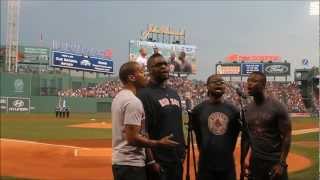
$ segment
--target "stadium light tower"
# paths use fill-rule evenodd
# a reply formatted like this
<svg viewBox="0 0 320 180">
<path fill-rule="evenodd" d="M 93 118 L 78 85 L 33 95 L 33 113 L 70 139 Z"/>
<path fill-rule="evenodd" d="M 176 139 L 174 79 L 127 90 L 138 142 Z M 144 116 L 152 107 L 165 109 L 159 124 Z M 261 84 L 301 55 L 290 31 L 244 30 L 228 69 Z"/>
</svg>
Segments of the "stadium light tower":
<svg viewBox="0 0 320 180">
<path fill-rule="evenodd" d="M 6 36 L 7 34 L 6 41 L 6 56 L 5 60 L 6 64 L 6 70 L 9 72 L 17 72 L 18 55 L 19 35 L 19 26 L 20 6 L 20 0 L 10 0 L 6 2 L 8 3 L 7 10 L 7 29 Z"/>
<path fill-rule="evenodd" d="M 312 1 L 311 3 L 310 1 L 309 12 L 310 15 L 319 16 L 319 1 Z"/>
</svg>

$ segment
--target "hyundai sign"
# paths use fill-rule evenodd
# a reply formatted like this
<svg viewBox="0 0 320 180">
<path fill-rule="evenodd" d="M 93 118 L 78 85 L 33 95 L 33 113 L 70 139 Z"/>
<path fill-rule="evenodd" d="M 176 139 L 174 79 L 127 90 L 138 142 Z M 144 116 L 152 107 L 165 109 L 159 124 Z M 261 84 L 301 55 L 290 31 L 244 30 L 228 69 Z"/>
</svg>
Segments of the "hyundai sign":
<svg viewBox="0 0 320 180">
<path fill-rule="evenodd" d="M 0 106 L 1 112 L 30 112 L 30 98 L 16 97 L 0 97 Z"/>
<path fill-rule="evenodd" d="M 113 66 L 113 62 L 111 59 L 107 59 L 95 57 L 92 57 L 80 55 L 69 53 L 57 51 L 52 51 L 52 61 L 51 66 L 77 70 L 90 71 L 94 72 L 107 73 L 114 73 Z"/>
<path fill-rule="evenodd" d="M 242 63 L 241 66 L 241 74 L 244 75 L 248 75 L 252 73 L 253 72 L 263 72 L 263 64 L 261 63 Z"/>
</svg>

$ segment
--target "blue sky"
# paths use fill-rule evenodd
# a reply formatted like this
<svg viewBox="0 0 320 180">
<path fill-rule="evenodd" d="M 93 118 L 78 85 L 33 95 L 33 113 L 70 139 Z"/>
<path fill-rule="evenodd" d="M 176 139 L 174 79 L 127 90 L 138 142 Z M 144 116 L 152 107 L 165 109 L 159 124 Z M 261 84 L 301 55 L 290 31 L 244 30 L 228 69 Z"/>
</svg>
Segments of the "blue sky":
<svg viewBox="0 0 320 180">
<path fill-rule="evenodd" d="M 293 68 L 302 68 L 301 60 L 305 58 L 309 59 L 312 65 L 319 66 L 319 16 L 309 16 L 309 1 L 208 1 L 127 1 L 58 1 L 22 0 L 20 16 L 20 44 L 36 46 L 40 44 L 40 34 L 43 33 L 43 45 L 51 47 L 53 40 L 77 42 L 86 47 L 102 50 L 109 48 L 113 50 L 113 54 L 116 65 L 116 72 L 120 65 L 128 60 L 128 48 L 129 40 L 138 39 L 141 31 L 145 29 L 148 24 L 167 25 L 169 24 L 177 28 L 185 28 L 187 33 L 187 43 L 198 46 L 197 58 L 198 74 L 191 78 L 205 79 L 214 72 L 215 64 L 231 53 L 248 54 L 278 55 L 290 62 Z M 5 44 L 6 32 L 6 1 L 1 1 L 1 44 Z"/>
</svg>

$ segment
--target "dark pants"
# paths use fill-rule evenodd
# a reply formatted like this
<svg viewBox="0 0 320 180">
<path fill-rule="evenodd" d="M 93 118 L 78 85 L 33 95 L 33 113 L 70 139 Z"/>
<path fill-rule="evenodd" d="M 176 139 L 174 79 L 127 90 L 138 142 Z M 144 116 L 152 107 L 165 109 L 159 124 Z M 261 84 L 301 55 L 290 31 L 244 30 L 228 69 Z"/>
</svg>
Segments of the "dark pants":
<svg viewBox="0 0 320 180">
<path fill-rule="evenodd" d="M 157 162 L 160 164 L 161 168 L 161 172 L 160 174 L 148 173 L 148 180 L 182 180 L 183 178 L 183 166 L 181 162 L 167 163 L 169 162 Z"/>
<path fill-rule="evenodd" d="M 277 164 L 277 161 L 264 160 L 262 159 L 256 158 L 252 158 L 250 165 L 250 172 L 251 172 L 250 176 L 252 179 L 253 180 L 288 180 L 287 168 L 285 168 L 282 175 L 278 177 L 271 178 L 270 173 L 272 169 L 273 166 Z"/>
<path fill-rule="evenodd" d="M 215 169 L 210 169 L 206 166 L 208 165 L 200 164 L 199 162 L 198 180 L 236 180 L 236 172 L 235 167 L 234 165 L 230 166 L 230 168 L 223 169 L 219 170 Z"/>
<path fill-rule="evenodd" d="M 112 165 L 112 169 L 114 178 L 114 180 L 147 180 L 146 175 L 146 171 L 145 167 L 128 166 L 126 165 Z"/>
</svg>

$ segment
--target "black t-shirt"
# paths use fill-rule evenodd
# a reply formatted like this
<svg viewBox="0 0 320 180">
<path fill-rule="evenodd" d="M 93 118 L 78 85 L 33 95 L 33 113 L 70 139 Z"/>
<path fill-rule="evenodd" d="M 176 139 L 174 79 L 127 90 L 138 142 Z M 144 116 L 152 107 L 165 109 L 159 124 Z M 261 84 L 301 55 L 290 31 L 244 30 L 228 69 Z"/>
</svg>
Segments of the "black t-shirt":
<svg viewBox="0 0 320 180">
<path fill-rule="evenodd" d="M 279 160 L 281 153 L 281 129 L 287 129 L 286 127 L 290 125 L 290 122 L 286 108 L 279 102 L 271 98 L 267 98 L 264 103 L 258 106 L 253 103 L 249 104 L 245 113 L 246 120 L 248 123 L 250 138 L 252 146 L 253 153 L 253 157 L 256 157 L 267 160 Z"/>
<path fill-rule="evenodd" d="M 196 136 L 197 141 L 200 154 L 199 157 L 199 165 L 208 169 L 219 170 L 226 170 L 234 167 L 234 161 L 233 154 L 235 147 L 240 128 L 239 117 L 239 111 L 236 107 L 229 103 L 225 102 L 218 104 L 212 104 L 207 100 L 198 105 L 193 109 L 191 122 Z"/>
<path fill-rule="evenodd" d="M 152 148 L 154 156 L 157 161 L 172 162 L 178 162 L 185 157 L 185 141 L 183 133 L 182 111 L 180 98 L 175 90 L 167 87 L 163 88 L 158 85 L 150 85 L 143 89 L 139 90 L 138 95 L 143 104 L 146 118 L 145 122 L 145 126 L 150 138 L 158 140 L 165 136 L 173 134 L 172 140 L 176 141 L 181 144 L 175 148 Z"/>
</svg>

